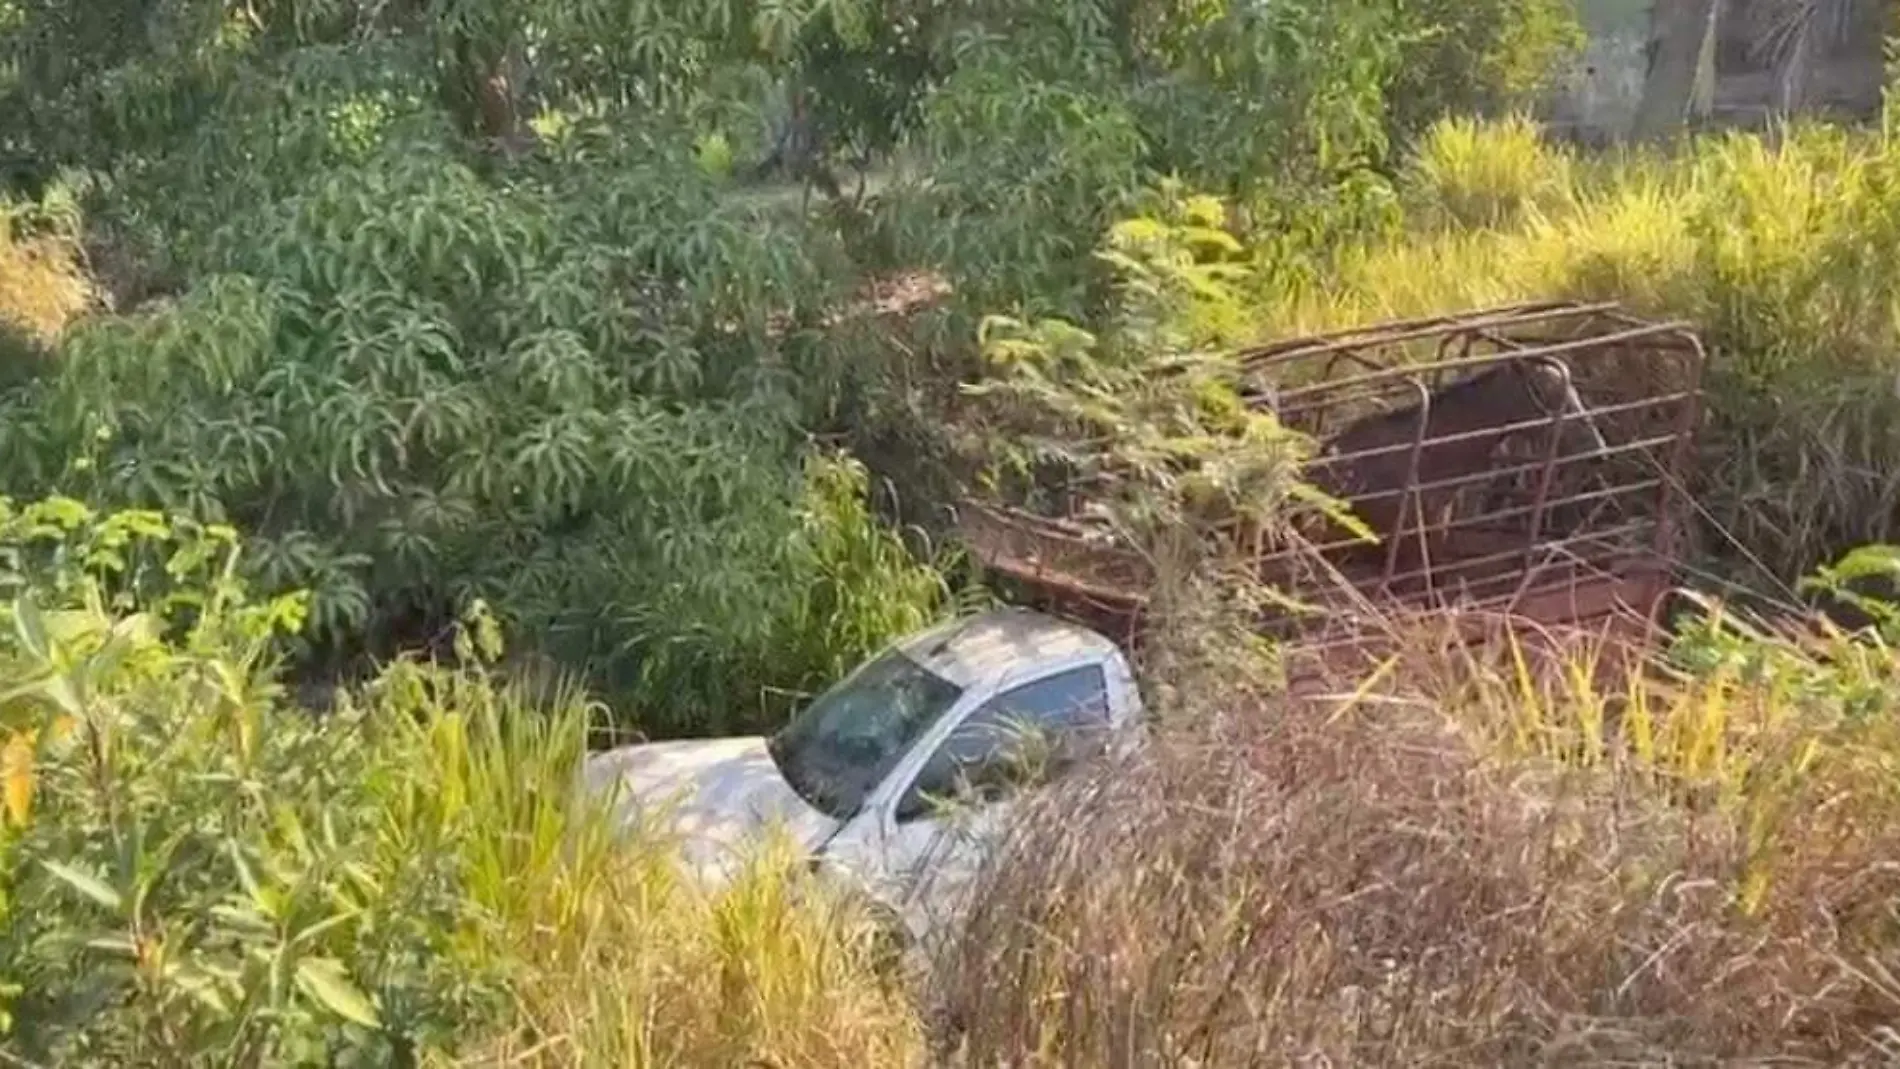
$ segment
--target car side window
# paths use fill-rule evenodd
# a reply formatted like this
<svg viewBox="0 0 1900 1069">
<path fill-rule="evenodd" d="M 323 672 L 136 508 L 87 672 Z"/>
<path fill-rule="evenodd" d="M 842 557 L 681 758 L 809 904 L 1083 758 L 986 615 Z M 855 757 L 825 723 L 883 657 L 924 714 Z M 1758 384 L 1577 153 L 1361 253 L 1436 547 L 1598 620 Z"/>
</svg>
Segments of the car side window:
<svg viewBox="0 0 1900 1069">
<path fill-rule="evenodd" d="M 896 818 L 902 823 L 930 813 L 934 803 L 945 799 L 982 800 L 1028 783 L 1046 782 L 1086 756 L 1101 740 L 1109 722 L 1109 703 L 1104 672 L 1099 665 L 1085 665 L 1019 686 L 995 696 L 972 713 L 937 748 L 898 803 Z"/>
</svg>

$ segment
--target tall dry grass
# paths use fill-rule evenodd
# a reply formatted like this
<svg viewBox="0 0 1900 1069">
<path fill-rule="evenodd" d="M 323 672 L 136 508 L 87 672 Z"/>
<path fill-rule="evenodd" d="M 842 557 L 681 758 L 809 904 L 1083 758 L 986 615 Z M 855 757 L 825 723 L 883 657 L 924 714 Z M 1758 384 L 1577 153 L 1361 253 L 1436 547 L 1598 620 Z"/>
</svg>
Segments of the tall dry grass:
<svg viewBox="0 0 1900 1069">
<path fill-rule="evenodd" d="M 81 314 L 93 300 L 93 289 L 85 270 L 74 209 L 61 198 L 44 205 L 0 204 L 0 329 L 8 329 L 43 347 L 52 344 L 72 320 Z"/>
<path fill-rule="evenodd" d="M 861 1067 L 918 1065 L 923 1051 L 923 1030 L 904 993 L 874 970 L 867 923 L 840 901 L 823 898 L 800 884 L 795 858 L 786 849 L 762 850 L 732 885 L 713 892 L 685 880 L 663 841 L 655 837 L 532 875 L 532 908 L 515 916 L 500 934 L 502 947 L 520 963 L 513 984 L 519 1013 L 514 1028 L 464 1064 L 619 1067 L 702 1066 Z"/>
<path fill-rule="evenodd" d="M 973 1065 L 1228 1065 L 1837 1064 L 1896 1057 L 1900 821 L 1896 823 L 1893 726 L 1855 717 L 1857 667 L 1836 671 L 1791 640 L 1749 639 L 1726 650 L 1738 662 L 1683 678 L 1664 696 L 1653 678 L 1590 671 L 1587 649 L 1566 643 L 1499 647 L 1487 661 L 1419 633 L 1401 635 L 1379 686 L 1342 690 L 1342 700 L 1230 706 L 1211 694 L 1195 722 L 1172 725 L 1151 750 L 1083 777 L 1030 807 L 986 877 L 971 926 L 944 965 L 944 985 Z M 1782 683 L 1741 671 L 1749 659 L 1789 658 Z"/>
</svg>

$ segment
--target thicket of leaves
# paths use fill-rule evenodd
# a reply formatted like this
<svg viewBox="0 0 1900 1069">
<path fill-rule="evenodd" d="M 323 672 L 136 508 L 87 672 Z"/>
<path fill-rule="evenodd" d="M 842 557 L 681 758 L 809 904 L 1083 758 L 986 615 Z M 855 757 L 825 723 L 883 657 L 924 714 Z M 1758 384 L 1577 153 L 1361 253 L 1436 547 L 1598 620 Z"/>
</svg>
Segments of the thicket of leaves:
<svg viewBox="0 0 1900 1069">
<path fill-rule="evenodd" d="M 271 587 L 313 590 L 308 639 L 332 652 L 426 638 L 453 605 L 486 596 L 559 659 L 595 665 L 619 694 L 714 728 L 757 713 L 759 680 L 798 686 L 809 673 L 780 661 L 821 618 L 824 583 L 881 585 L 901 626 L 915 625 L 935 591 L 899 558 L 874 574 L 834 576 L 826 539 L 881 538 L 853 503 L 855 474 L 814 455 L 811 481 L 797 456 L 797 393 L 815 379 L 803 365 L 822 350 L 797 338 L 768 349 L 757 309 L 797 307 L 824 284 L 803 241 L 740 222 L 689 196 L 693 177 L 627 173 L 592 190 L 494 189 L 454 162 L 381 156 L 355 168 L 327 168 L 294 194 L 233 223 L 204 254 L 216 266 L 173 306 L 139 316 L 95 321 L 68 338 L 57 371 L 8 397 L 6 443 L 14 485 L 180 510 L 257 533 L 253 574 Z"/>
<path fill-rule="evenodd" d="M 1109 223 L 1140 207 L 1140 192 L 1174 171 L 1242 207 L 1274 271 L 1389 215 L 1379 173 L 1397 117 L 1390 100 L 1411 59 L 1452 39 L 1547 66 L 1546 34 L 1474 36 L 1461 7 L 1421 15 L 1398 0 L 1244 6 L 1153 0 L 1046 5 L 997 0 L 560 4 L 180 1 L 69 5 L 20 0 L 0 27 L 0 145 L 83 192 L 104 285 L 124 306 L 69 333 L 43 374 L 0 395 L 0 440 L 10 492 L 185 510 L 256 536 L 252 579 L 312 591 L 306 661 L 322 668 L 430 638 L 470 599 L 484 597 L 542 653 L 581 666 L 652 729 L 730 729 L 772 719 L 794 693 L 934 610 L 945 584 L 865 508 L 866 472 L 810 446 L 813 431 L 873 439 L 919 412 L 890 370 L 910 358 L 904 337 L 841 313 L 871 265 L 942 271 L 956 289 L 943 338 L 968 338 L 977 311 L 1011 310 L 1094 323 L 1112 306 L 1112 275 L 1092 254 Z M 872 202 L 803 212 L 736 177 L 767 161 L 806 179 L 850 149 L 903 163 Z"/>
<path fill-rule="evenodd" d="M 1204 672 L 1233 688 L 1241 671 L 1272 668 L 1272 661 L 1255 628 L 1263 611 L 1294 608 L 1284 592 L 1264 587 L 1249 553 L 1255 545 L 1293 542 L 1302 519 L 1321 514 L 1363 533 L 1343 504 L 1304 481 L 1300 472 L 1316 443 L 1240 399 L 1235 351 L 1251 321 L 1244 294 L 1256 279 L 1247 248 L 1228 231 L 1221 201 L 1168 184 L 1145 201 L 1146 213 L 1113 226 L 1098 256 L 1115 274 L 1113 311 L 1097 332 L 1060 319 L 988 318 L 981 333 L 987 373 L 964 388 L 979 404 L 987 483 L 1013 502 L 1072 516 L 1140 559 L 1152 581 L 1143 615 L 1143 660 L 1160 686 L 1154 700 L 1164 713 L 1173 712 L 1174 696 Z M 1262 671 L 1252 682 L 1272 683 Z"/>
<path fill-rule="evenodd" d="M 237 577 L 234 532 L 137 510 L 97 516 L 73 500 L 57 498 L 22 507 L 0 498 L 0 782 L 0 1028 L 12 1053 L 38 1064 L 178 1065 L 217 1053 L 226 1064 L 388 1064 L 453 1039 L 498 1012 L 496 976 L 458 944 L 478 921 L 458 848 L 472 827 L 466 806 L 434 789 L 418 767 L 445 772 L 440 723 L 421 724 L 397 694 L 318 722 L 283 703 L 274 675 L 281 638 L 303 622 L 305 597 L 252 598 Z"/>
<path fill-rule="evenodd" d="M 292 703 L 278 668 L 310 605 L 305 593 L 260 598 L 240 579 L 243 543 L 232 530 L 141 509 L 98 514 L 67 497 L 20 504 L 0 496 L 0 1055 L 28 1065 L 188 1066 L 528 1064 L 735 1064 L 748 1058 L 807 1065 L 911 1065 L 917 1030 L 903 1001 L 871 969 L 863 917 L 853 904 L 804 882 L 779 844 L 748 859 L 725 888 L 688 880 L 664 830 L 626 827 L 576 773 L 602 710 L 570 678 L 502 678 L 502 632 L 480 604 L 459 620 L 450 657 L 393 661 L 318 718 Z"/>
</svg>

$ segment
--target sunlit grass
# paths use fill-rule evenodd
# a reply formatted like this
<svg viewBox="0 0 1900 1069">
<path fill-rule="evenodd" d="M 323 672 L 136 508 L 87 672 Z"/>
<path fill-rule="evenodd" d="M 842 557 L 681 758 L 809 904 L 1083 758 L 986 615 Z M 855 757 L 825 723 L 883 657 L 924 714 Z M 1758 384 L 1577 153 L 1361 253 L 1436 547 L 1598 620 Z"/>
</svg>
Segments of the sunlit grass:
<svg viewBox="0 0 1900 1069">
<path fill-rule="evenodd" d="M 514 1018 L 469 1053 L 471 1064 L 571 1066 L 904 1066 L 917 1062 L 921 1033 L 908 1001 L 872 968 L 867 924 L 849 906 L 801 881 L 797 857 L 782 839 L 765 839 L 731 884 L 712 890 L 687 877 L 673 841 L 656 830 L 619 832 L 599 799 L 583 793 L 578 775 L 591 708 L 579 692 L 565 686 L 497 689 L 468 681 L 426 698 L 425 730 L 435 765 L 427 787 L 440 821 L 470 830 L 461 850 L 469 894 L 490 922 L 460 939 L 467 952 L 507 971 Z"/>
<path fill-rule="evenodd" d="M 20 223 L 23 212 L 13 206 L 0 203 L 0 326 L 12 328 L 38 344 L 49 345 L 85 310 L 92 298 L 92 287 L 86 275 L 77 242 L 72 234 L 61 229 L 27 233 Z"/>
<path fill-rule="evenodd" d="M 1535 123 L 1524 117 L 1515 116 L 1491 125 L 1468 118 L 1448 118 L 1430 129 L 1410 160 L 1409 177 L 1423 218 L 1445 226 L 1488 227 L 1520 223 L 1535 215 L 1561 209 L 1563 199 L 1570 195 L 1574 185 L 1572 156 L 1544 144 Z"/>
<path fill-rule="evenodd" d="M 1821 621 L 1795 618 L 1770 626 L 1740 621 L 1712 602 L 1706 614 L 1685 625 L 1668 648 L 1634 655 L 1624 639 L 1586 631 L 1507 631 L 1499 643 L 1479 650 L 1432 639 L 1444 620 L 1415 620 L 1398 637 L 1404 652 L 1395 692 L 1440 710 L 1480 751 L 1512 767 L 1553 767 L 1601 778 L 1629 802 L 1713 818 L 1740 846 L 1722 885 L 1742 913 L 1751 916 L 1770 909 L 1799 912 L 1810 882 L 1846 857 L 1873 864 L 1891 847 L 1886 831 L 1900 816 L 1900 729 L 1892 714 L 1900 700 L 1900 672 L 1891 650 L 1869 635 L 1847 635 Z"/>
</svg>

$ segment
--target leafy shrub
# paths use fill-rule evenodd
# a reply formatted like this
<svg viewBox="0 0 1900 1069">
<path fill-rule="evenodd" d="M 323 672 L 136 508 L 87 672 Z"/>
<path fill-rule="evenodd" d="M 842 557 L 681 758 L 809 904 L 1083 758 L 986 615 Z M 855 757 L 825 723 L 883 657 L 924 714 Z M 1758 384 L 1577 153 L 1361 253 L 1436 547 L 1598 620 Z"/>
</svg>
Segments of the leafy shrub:
<svg viewBox="0 0 1900 1069">
<path fill-rule="evenodd" d="M 140 511 L 98 515 L 65 498 L 0 511 L 0 977 L 0 1050 L 43 1064 L 432 1064 L 483 1053 L 539 1064 L 728 1064 L 754 1057 L 812 1065 L 904 1064 L 918 1044 L 915 1020 L 869 969 L 868 928 L 851 909 L 799 883 L 790 858 L 767 851 L 742 868 L 734 886 L 712 893 L 688 881 L 667 838 L 618 828 L 576 775 L 597 708 L 568 685 L 499 684 L 486 670 L 501 650 L 493 621 L 475 613 L 456 640 L 458 665 L 398 661 L 320 720 L 289 705 L 273 675 L 283 636 L 301 621 L 304 595 L 252 600 L 236 576 L 233 533 Z"/>
<path fill-rule="evenodd" d="M 891 211 L 904 213 L 899 243 L 904 258 L 944 266 L 964 307 L 981 309 L 1022 307 L 1046 314 L 1080 315 L 1094 309 L 1101 296 L 1087 257 L 1105 224 L 1128 206 L 1144 179 L 1137 169 L 1146 145 L 1125 89 L 1102 66 L 1112 62 L 1113 42 L 1051 7 L 1046 14 L 1024 17 L 1007 35 L 971 31 L 957 69 L 925 102 L 919 135 L 930 183 L 911 201 L 897 200 Z"/>
<path fill-rule="evenodd" d="M 439 805 L 415 770 L 428 767 L 426 734 L 400 715 L 347 715 L 321 723 L 277 705 L 270 675 L 273 638 L 301 622 L 302 597 L 250 601 L 233 575 L 232 533 L 132 511 L 99 518 L 69 499 L 0 510 L 7 599 L 0 656 L 7 748 L 3 934 L 0 941 L 13 1037 L 34 1061 L 88 1060 L 130 1065 L 179 1064 L 220 1049 L 239 1065 L 336 1056 L 346 1063 L 377 1063 L 444 1042 L 497 1011 L 493 979 L 454 954 L 455 940 L 475 918 L 460 897 L 455 824 L 390 820 Z"/>
<path fill-rule="evenodd" d="M 870 613 L 829 633 L 852 642 L 882 643 L 879 620 L 912 621 L 933 607 L 931 585 L 885 586 L 916 567 L 889 557 L 825 557 L 799 533 L 818 521 L 860 526 L 819 536 L 888 542 L 865 511 L 809 511 L 804 467 L 796 392 L 826 377 L 799 373 L 830 358 L 821 340 L 783 345 L 784 373 L 770 370 L 763 308 L 810 316 L 831 283 L 792 234 L 744 227 L 711 206 L 688 158 L 674 172 L 509 191 L 488 187 L 463 165 L 426 155 L 323 170 L 288 199 L 268 203 L 206 244 L 208 274 L 172 306 L 134 318 L 100 320 L 73 334 L 53 372 L 8 398 L 7 450 L 18 489 L 60 488 L 105 502 L 157 505 L 254 530 L 253 577 L 270 587 L 311 589 L 308 642 L 333 665 L 429 638 L 458 606 L 482 596 L 553 655 L 596 670 L 595 678 L 659 728 L 717 730 L 769 721 L 783 703 L 765 691 L 803 686 L 866 647 L 819 648 L 791 631 L 810 622 L 810 596 Z M 861 560 L 885 570 L 871 576 L 843 571 Z M 564 206 L 584 192 L 587 212 Z"/>
<path fill-rule="evenodd" d="M 1539 103 L 1538 95 L 1551 87 L 1565 65 L 1586 43 L 1576 4 L 1566 0 L 1428 0 L 1406 6 L 1402 35 L 1404 53 L 1390 90 L 1393 126 L 1401 137 L 1417 133 L 1445 116 L 1476 112 L 1495 116 Z"/>
<path fill-rule="evenodd" d="M 12 492 L 189 512 L 251 533 L 251 579 L 312 592 L 301 664 L 323 676 L 441 637 L 456 609 L 481 596 L 540 652 L 578 667 L 652 731 L 728 730 L 771 722 L 796 692 L 934 607 L 940 585 L 894 554 L 825 548 L 897 544 L 865 510 L 809 506 L 835 489 L 806 439 L 866 414 L 908 418 L 909 337 L 849 322 L 864 263 L 946 268 L 954 284 L 953 347 L 966 359 L 972 313 L 1003 309 L 1089 322 L 1112 307 L 1112 281 L 1093 255 L 1100 236 L 1158 176 L 1176 172 L 1257 212 L 1255 232 L 1282 236 L 1289 261 L 1386 214 L 1374 167 L 1385 156 L 1389 90 L 1414 16 L 1388 0 L 1312 5 L 763 5 L 737 0 L 677 18 L 651 3 L 614 11 L 585 0 L 538 7 L 255 3 L 241 12 L 103 5 L 83 20 L 31 0 L 10 16 L 0 140 L 12 151 L 86 173 L 90 214 L 143 270 L 179 280 L 171 302 L 74 330 L 46 376 L 0 395 L 0 438 Z M 870 225 L 846 202 L 817 213 L 734 188 L 769 97 L 804 103 L 778 147 L 828 160 L 843 141 L 917 158 L 923 170 L 886 186 Z M 854 426 L 860 441 L 906 437 Z"/>
<path fill-rule="evenodd" d="M 1112 305 L 1108 279 L 1092 256 L 1100 236 L 1115 221 L 1140 210 L 1142 193 L 1167 177 L 1227 197 L 1258 215 L 1252 230 L 1320 239 L 1325 229 L 1307 216 L 1325 215 L 1329 225 L 1351 217 L 1365 169 L 1382 161 L 1387 151 L 1385 87 L 1400 53 L 1390 42 L 1403 19 L 1383 0 L 1358 0 L 1321 9 L 1307 4 L 1233 5 L 1110 14 L 1091 5 L 996 10 L 956 37 L 958 65 L 925 101 L 918 139 L 929 179 L 910 195 L 911 226 L 929 230 L 907 235 L 911 256 L 945 268 L 965 308 L 1092 321 Z"/>
</svg>

